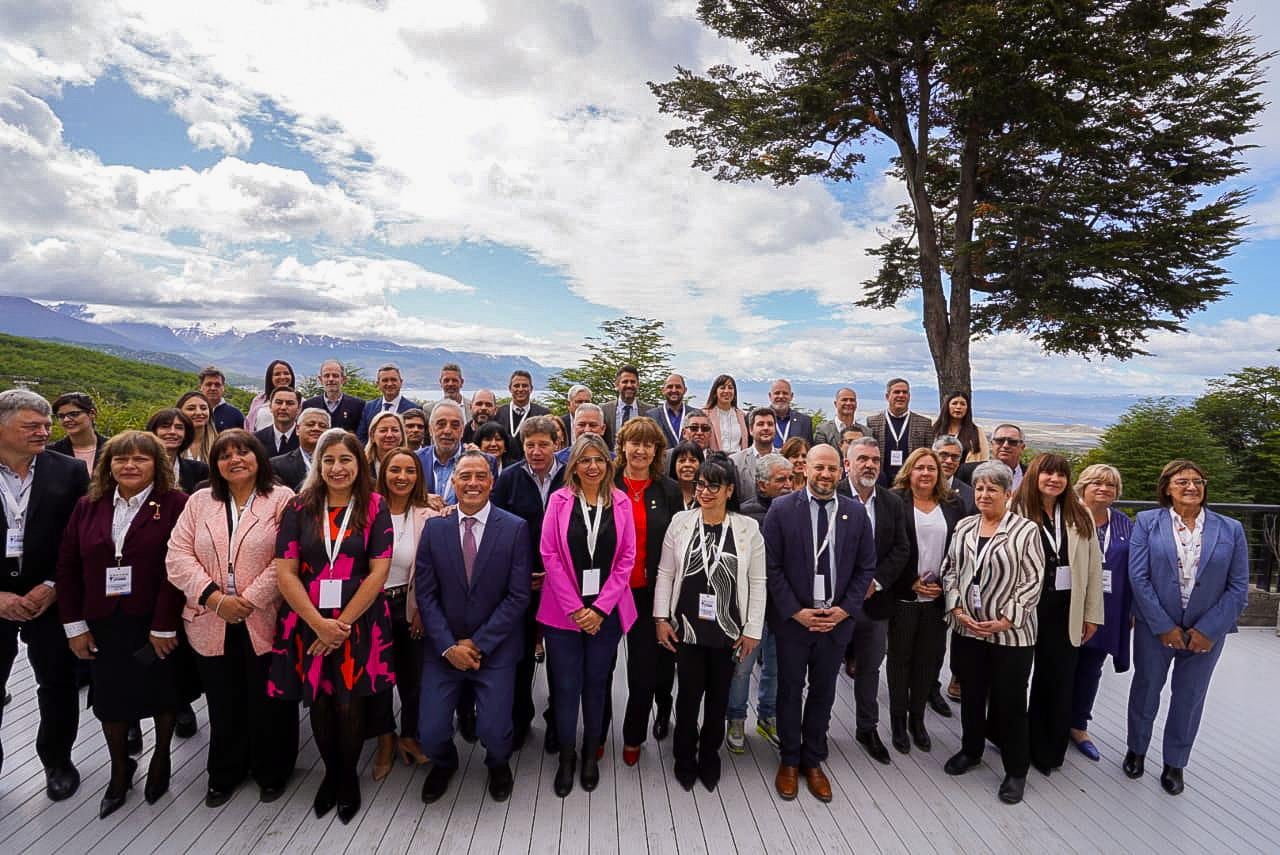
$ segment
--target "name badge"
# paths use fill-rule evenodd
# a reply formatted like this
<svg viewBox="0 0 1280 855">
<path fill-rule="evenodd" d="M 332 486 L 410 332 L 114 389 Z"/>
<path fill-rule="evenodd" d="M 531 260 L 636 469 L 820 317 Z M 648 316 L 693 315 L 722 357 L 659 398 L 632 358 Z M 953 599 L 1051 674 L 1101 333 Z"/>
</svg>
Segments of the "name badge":
<svg viewBox="0 0 1280 855">
<path fill-rule="evenodd" d="M 827 596 L 824 576 L 815 574 L 814 578 L 813 597 L 815 607 L 819 607 L 826 602 Z"/>
<path fill-rule="evenodd" d="M 119 566 L 115 567 L 107 566 L 106 571 L 106 579 L 105 594 L 109 597 L 131 594 L 131 588 L 132 570 L 131 566 Z"/>
<path fill-rule="evenodd" d="M 600 593 L 601 587 L 601 570 L 598 568 L 590 568 L 583 571 L 581 596 L 596 596 Z"/>
<path fill-rule="evenodd" d="M 979 586 L 975 584 L 970 586 L 969 591 L 969 602 L 970 610 L 975 616 L 982 610 L 982 603 L 981 594 Z"/>
<path fill-rule="evenodd" d="M 6 534 L 5 555 L 6 558 L 20 558 L 23 553 L 23 530 L 17 530 L 9 529 Z"/>
<path fill-rule="evenodd" d="M 1060 591 L 1070 591 L 1072 587 L 1071 580 L 1071 569 L 1069 565 L 1060 565 L 1055 568 L 1055 590 Z"/>
<path fill-rule="evenodd" d="M 901 450 L 890 450 L 890 458 L 889 462 L 891 467 L 901 467 L 904 462 L 904 452 Z"/>
<path fill-rule="evenodd" d="M 319 600 L 319 608 L 326 609 L 342 608 L 342 580 L 334 579 L 321 579 L 320 583 Z"/>
<path fill-rule="evenodd" d="M 703 593 L 699 594 L 698 611 L 699 619 L 711 621 L 716 619 L 716 594 Z"/>
<path fill-rule="evenodd" d="M 1105 569 L 1102 572 L 1102 585 L 1104 594 L 1112 594 L 1112 571 Z"/>
</svg>

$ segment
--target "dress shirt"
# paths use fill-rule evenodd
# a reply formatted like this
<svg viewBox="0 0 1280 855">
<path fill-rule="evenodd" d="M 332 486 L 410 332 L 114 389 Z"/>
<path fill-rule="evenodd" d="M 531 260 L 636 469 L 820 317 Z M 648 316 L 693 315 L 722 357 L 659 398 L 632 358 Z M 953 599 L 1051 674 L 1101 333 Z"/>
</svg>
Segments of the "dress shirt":
<svg viewBox="0 0 1280 855">
<path fill-rule="evenodd" d="M 742 434 L 736 411 L 732 408 L 725 410 L 716 407 L 714 411 L 719 423 L 721 450 L 729 449 L 737 450 L 741 444 Z"/>
<path fill-rule="evenodd" d="M 416 554 L 414 540 L 410 535 L 410 527 L 413 523 L 412 507 L 407 507 L 404 514 L 392 514 L 394 544 L 390 567 L 384 589 L 403 587 L 408 584 L 415 567 Z"/>
<path fill-rule="evenodd" d="M 793 411 L 788 410 L 786 417 L 779 416 L 775 410 L 775 435 L 772 442 L 773 448 L 779 450 L 789 437 L 791 425 L 794 415 Z"/>
<path fill-rule="evenodd" d="M 526 461 L 522 463 L 524 468 L 539 490 L 542 506 L 545 511 L 550 491 L 550 487 L 555 475 L 563 465 L 559 460 L 553 457 L 552 464 L 544 478 L 539 478 Z"/>
<path fill-rule="evenodd" d="M 464 520 L 472 518 L 476 521 L 471 530 L 478 550 L 482 542 L 484 532 L 486 528 L 492 505 L 487 501 L 484 506 L 473 515 L 468 516 L 459 511 L 457 515 L 459 541 L 461 545 L 466 529 Z"/>
<path fill-rule="evenodd" d="M 288 432 L 282 433 L 277 429 L 273 423 L 272 428 L 275 444 L 275 450 L 276 454 L 280 454 L 285 453 L 284 447 L 284 443 L 291 439 L 296 431 L 296 424 L 290 427 Z"/>
<path fill-rule="evenodd" d="M 867 500 L 863 501 L 851 484 L 854 493 L 854 498 L 863 504 L 869 519 L 874 540 L 876 520 L 875 503 L 876 495 L 873 487 Z M 875 591 L 880 591 L 884 588 L 877 579 L 873 578 L 872 583 Z"/>
<path fill-rule="evenodd" d="M 931 511 L 926 513 L 912 507 L 918 552 L 917 571 L 918 578 L 932 576 L 936 582 L 940 582 L 940 569 L 946 554 L 947 536 L 947 523 L 940 504 Z M 917 594 L 916 602 L 927 602 L 931 599 Z"/>
<path fill-rule="evenodd" d="M 398 412 L 402 398 L 402 395 L 398 395 L 390 401 L 388 401 L 384 398 L 380 401 L 381 411 L 384 412 Z"/>
<path fill-rule="evenodd" d="M 809 507 L 813 545 L 815 550 L 821 545 L 817 539 L 819 503 L 823 505 L 827 514 L 829 543 L 825 551 L 825 557 L 829 564 L 830 582 L 831 586 L 827 593 L 829 599 L 834 599 L 833 594 L 837 586 L 837 577 L 835 547 L 836 543 L 836 521 L 837 499 L 835 495 L 826 500 L 819 499 L 812 494 L 806 485 L 805 491 Z M 817 573 L 817 566 L 813 571 Z"/>
<path fill-rule="evenodd" d="M 616 437 L 625 423 L 629 419 L 625 416 L 628 407 L 630 409 L 629 418 L 635 418 L 638 410 L 637 401 L 628 404 L 619 399 L 617 402 L 615 413 L 615 422 L 613 435 Z"/>
<path fill-rule="evenodd" d="M 436 489 L 447 505 L 456 503 L 456 495 L 451 481 L 451 477 L 457 462 L 465 449 L 460 441 L 454 454 L 445 462 L 441 464 L 433 446 L 430 457 Z"/>
<path fill-rule="evenodd" d="M 1194 530 L 1188 528 L 1175 509 L 1170 508 L 1175 552 L 1178 557 L 1179 580 L 1182 608 L 1186 608 L 1195 585 L 1201 554 L 1203 529 L 1205 522 L 1205 512 L 1202 506 L 1196 518 Z"/>
<path fill-rule="evenodd" d="M 338 397 L 331 401 L 326 394 L 323 400 L 326 408 L 331 415 L 338 409 L 342 402 L 343 393 L 340 391 Z"/>
<path fill-rule="evenodd" d="M 29 463 L 27 475 L 23 477 L 3 463 L 0 463 L 0 481 L 3 485 L 1 502 L 3 506 L 7 524 L 9 531 L 24 531 L 26 513 L 34 480 L 36 459 L 34 456 Z M 23 556 L 18 556 L 17 561 L 20 573 L 22 568 Z M 44 583 L 54 588 L 52 580 Z"/>
</svg>

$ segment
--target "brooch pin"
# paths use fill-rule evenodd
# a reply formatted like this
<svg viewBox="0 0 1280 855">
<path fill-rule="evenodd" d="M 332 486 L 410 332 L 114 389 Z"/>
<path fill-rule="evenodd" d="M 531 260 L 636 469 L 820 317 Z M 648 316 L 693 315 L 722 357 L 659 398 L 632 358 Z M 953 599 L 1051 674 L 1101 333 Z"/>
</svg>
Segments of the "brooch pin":
<svg viewBox="0 0 1280 855">
<path fill-rule="evenodd" d="M 160 506 L 156 501 L 149 501 L 148 505 L 155 508 L 154 514 L 152 518 L 157 521 L 161 519 Z"/>
<path fill-rule="evenodd" d="M 840 519 L 847 520 L 848 518 L 847 514 L 842 514 Z"/>
</svg>

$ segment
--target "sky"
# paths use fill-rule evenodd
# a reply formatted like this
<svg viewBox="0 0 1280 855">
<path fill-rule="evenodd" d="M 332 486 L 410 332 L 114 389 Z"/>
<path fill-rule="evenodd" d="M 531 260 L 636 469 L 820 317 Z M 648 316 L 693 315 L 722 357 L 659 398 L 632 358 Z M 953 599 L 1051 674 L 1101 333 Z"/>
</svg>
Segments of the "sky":
<svg viewBox="0 0 1280 855">
<path fill-rule="evenodd" d="M 251 330 L 285 319 L 303 331 L 531 357 L 548 365 L 572 365 L 598 322 L 626 314 L 663 319 L 681 371 L 702 379 L 719 373 L 846 382 L 901 375 L 927 387 L 935 384 L 917 298 L 882 312 L 853 307 L 875 265 L 864 253 L 889 221 L 903 189 L 873 167 L 851 185 L 808 180 L 789 187 L 719 182 L 691 166 L 692 152 L 666 144 L 674 120 L 660 115 L 645 82 L 671 79 L 674 68 L 754 63 L 739 44 L 722 40 L 696 20 L 693 0 L 465 0 L 174 3 L 170 0 L 0 0 L 0 293 L 86 304 L 96 318 Z M 1271 283 L 1280 255 L 1280 107 L 1272 107 L 1251 139 L 1247 239 L 1227 264 L 1235 282 L 1231 295 L 1190 319 L 1185 334 L 1153 334 L 1147 356 L 1124 363 L 1045 355 L 1024 337 L 1004 335 L 974 343 L 974 388 L 1195 395 L 1207 379 L 1250 365 L 1275 364 L 1280 335 L 1280 304 Z M 1261 50 L 1280 50 L 1280 4 L 1240 0 L 1233 9 L 1251 22 Z M 1278 82 L 1265 86 L 1267 101 L 1280 102 Z M 883 164 L 889 147 L 880 145 L 870 158 Z"/>
</svg>

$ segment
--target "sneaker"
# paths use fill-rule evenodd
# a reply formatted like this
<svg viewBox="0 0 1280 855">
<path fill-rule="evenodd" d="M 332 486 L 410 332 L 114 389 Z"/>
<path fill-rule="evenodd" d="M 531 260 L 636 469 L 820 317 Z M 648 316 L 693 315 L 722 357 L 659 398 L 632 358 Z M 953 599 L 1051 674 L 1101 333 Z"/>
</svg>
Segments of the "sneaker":
<svg viewBox="0 0 1280 855">
<path fill-rule="evenodd" d="M 780 742 L 777 734 L 776 719 L 771 717 L 758 719 L 757 728 L 757 733 L 776 747 L 780 746 Z"/>
<path fill-rule="evenodd" d="M 736 754 L 743 754 L 745 751 L 745 743 L 744 720 L 738 719 L 729 721 L 726 740 L 729 751 Z"/>
</svg>

